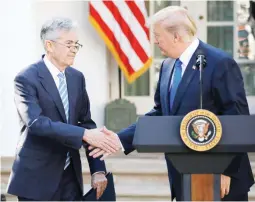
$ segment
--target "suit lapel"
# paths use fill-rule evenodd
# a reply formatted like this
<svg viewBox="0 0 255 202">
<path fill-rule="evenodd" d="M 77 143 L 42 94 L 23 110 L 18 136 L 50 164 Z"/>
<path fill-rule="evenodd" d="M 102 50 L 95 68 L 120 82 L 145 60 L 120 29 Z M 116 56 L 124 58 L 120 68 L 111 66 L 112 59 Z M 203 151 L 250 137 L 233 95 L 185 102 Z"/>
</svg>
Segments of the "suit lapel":
<svg viewBox="0 0 255 202">
<path fill-rule="evenodd" d="M 76 96 L 74 94 L 76 89 L 75 82 L 73 77 L 71 73 L 69 68 L 68 67 L 65 71 L 65 73 L 67 84 L 68 95 L 69 103 L 69 123 L 73 123 L 75 106 L 74 107 L 75 103 L 74 103 Z"/>
<path fill-rule="evenodd" d="M 196 51 L 195 52 L 192 56 L 187 67 L 186 68 L 185 72 L 179 85 L 178 89 L 176 93 L 175 99 L 173 105 L 172 111 L 169 113 L 172 115 L 174 115 L 177 111 L 181 102 L 182 99 L 192 79 L 197 71 L 197 70 L 192 67 L 195 65 L 196 59 Z M 200 40 L 198 48 L 195 50 L 201 49 L 202 45 Z"/>
<path fill-rule="evenodd" d="M 46 66 L 42 59 L 38 65 L 38 76 L 40 77 L 40 81 L 43 86 L 53 100 L 64 122 L 67 122 L 65 113 L 61 98 L 60 97 L 59 93 L 53 78 Z"/>
<path fill-rule="evenodd" d="M 160 85 L 161 99 L 163 102 L 162 107 L 166 108 L 165 109 L 165 114 L 167 114 L 168 115 L 170 111 L 169 100 L 169 89 L 171 77 L 172 72 L 175 61 L 174 59 L 167 58 L 163 63 L 163 69 L 162 71 Z"/>
</svg>

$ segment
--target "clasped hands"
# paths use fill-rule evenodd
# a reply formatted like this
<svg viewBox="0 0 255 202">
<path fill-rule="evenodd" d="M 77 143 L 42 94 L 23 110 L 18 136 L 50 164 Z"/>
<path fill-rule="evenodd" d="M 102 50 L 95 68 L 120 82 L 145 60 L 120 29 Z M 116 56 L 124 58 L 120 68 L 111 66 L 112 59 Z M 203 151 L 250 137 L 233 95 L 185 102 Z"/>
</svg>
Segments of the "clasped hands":
<svg viewBox="0 0 255 202">
<path fill-rule="evenodd" d="M 90 145 L 88 149 L 91 150 L 92 150 L 89 154 L 89 155 L 94 157 L 95 158 L 102 156 L 99 160 L 103 160 L 108 156 L 117 152 L 121 149 L 121 144 L 118 135 L 112 131 L 109 130 L 105 127 L 101 128 L 103 129 L 86 129 L 85 134 L 82 139 Z"/>
</svg>

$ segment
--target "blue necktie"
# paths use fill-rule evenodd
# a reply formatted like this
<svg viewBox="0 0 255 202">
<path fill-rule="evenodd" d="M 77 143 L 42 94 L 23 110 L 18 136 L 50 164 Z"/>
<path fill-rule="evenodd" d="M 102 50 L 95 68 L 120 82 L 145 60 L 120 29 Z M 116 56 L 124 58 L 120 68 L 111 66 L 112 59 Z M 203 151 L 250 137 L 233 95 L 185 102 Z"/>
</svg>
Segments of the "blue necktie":
<svg viewBox="0 0 255 202">
<path fill-rule="evenodd" d="M 182 62 L 178 59 L 177 59 L 174 66 L 174 74 L 172 78 L 172 84 L 170 92 L 170 109 L 172 109 L 176 93 L 180 82 L 182 77 Z"/>
<path fill-rule="evenodd" d="M 61 99 L 63 104 L 66 117 L 67 122 L 68 122 L 69 116 L 69 105 L 68 94 L 66 82 L 64 73 L 60 72 L 58 75 L 59 81 L 59 86 L 58 88 Z M 70 163 L 70 156 L 68 151 L 67 156 L 64 169 L 66 169 Z"/>
</svg>

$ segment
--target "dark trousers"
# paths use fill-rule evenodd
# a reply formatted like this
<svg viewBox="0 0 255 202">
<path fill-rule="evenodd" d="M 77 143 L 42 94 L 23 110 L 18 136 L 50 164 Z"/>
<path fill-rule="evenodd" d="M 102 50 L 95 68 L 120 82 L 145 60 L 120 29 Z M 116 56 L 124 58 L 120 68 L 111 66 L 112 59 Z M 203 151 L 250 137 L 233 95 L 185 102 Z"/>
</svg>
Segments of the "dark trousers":
<svg viewBox="0 0 255 202">
<path fill-rule="evenodd" d="M 236 196 L 227 195 L 221 200 L 224 201 L 248 201 L 248 193 L 245 194 Z"/>
<path fill-rule="evenodd" d="M 75 175 L 75 171 L 73 167 L 72 160 L 70 164 L 63 173 L 63 175 L 58 188 L 51 200 L 54 201 L 81 201 L 82 197 L 82 195 L 77 179 Z M 22 198 L 24 197 L 18 197 L 18 200 L 21 201 L 36 201 L 32 199 Z"/>
<path fill-rule="evenodd" d="M 235 196 L 231 195 L 227 195 L 221 200 L 224 201 L 248 201 L 248 193 L 244 194 Z M 176 201 L 181 201 L 181 197 L 176 197 Z"/>
</svg>

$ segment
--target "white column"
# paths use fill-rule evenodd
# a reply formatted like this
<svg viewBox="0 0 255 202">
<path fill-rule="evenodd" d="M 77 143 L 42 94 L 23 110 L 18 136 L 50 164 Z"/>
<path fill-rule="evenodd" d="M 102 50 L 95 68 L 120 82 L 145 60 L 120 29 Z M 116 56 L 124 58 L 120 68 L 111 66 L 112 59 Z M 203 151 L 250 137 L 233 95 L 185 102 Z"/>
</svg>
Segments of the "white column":
<svg viewBox="0 0 255 202">
<path fill-rule="evenodd" d="M 0 56 L 1 54 L 0 81 L 0 156 L 10 156 L 14 155 L 15 149 L 19 135 L 19 125 L 18 118 L 14 102 L 14 85 L 13 81 L 16 74 L 36 59 L 35 50 L 36 50 L 35 43 L 36 38 L 34 17 L 31 0 L 6 0 L 0 1 L 1 15 L 1 49 Z"/>
</svg>

